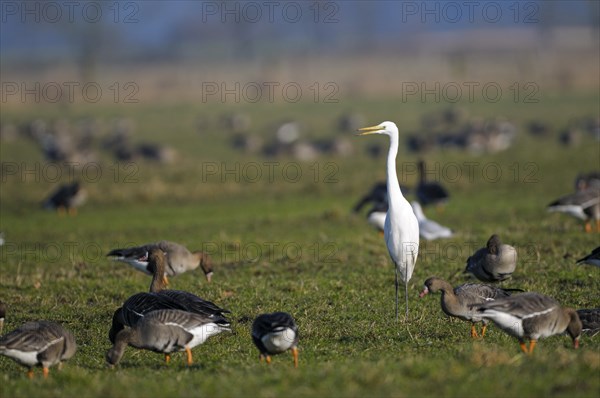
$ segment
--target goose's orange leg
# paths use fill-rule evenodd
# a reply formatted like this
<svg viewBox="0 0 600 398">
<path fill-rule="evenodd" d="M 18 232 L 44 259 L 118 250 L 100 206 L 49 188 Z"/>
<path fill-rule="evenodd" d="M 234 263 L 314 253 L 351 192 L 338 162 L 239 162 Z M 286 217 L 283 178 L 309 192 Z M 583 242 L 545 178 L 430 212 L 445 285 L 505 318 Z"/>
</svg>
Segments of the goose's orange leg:
<svg viewBox="0 0 600 398">
<path fill-rule="evenodd" d="M 193 362 L 192 356 L 192 352 L 190 348 L 188 347 L 186 347 L 187 358 L 187 362 L 188 366 L 191 366 Z"/>
<path fill-rule="evenodd" d="M 296 369 L 298 366 L 298 349 L 297 347 L 293 347 L 291 351 L 294 359 L 294 365 Z"/>
</svg>

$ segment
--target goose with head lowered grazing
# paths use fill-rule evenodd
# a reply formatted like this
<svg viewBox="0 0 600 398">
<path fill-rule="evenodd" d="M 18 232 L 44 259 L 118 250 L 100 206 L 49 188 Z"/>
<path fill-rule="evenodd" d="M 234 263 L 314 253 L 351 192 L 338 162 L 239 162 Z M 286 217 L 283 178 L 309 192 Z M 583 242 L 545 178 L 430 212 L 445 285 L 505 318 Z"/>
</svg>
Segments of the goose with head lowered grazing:
<svg viewBox="0 0 600 398">
<path fill-rule="evenodd" d="M 536 344 L 539 339 L 548 337 L 566 332 L 572 339 L 574 348 L 578 348 L 580 336 L 582 332 L 582 324 L 575 309 L 562 307 L 558 302 L 547 296 L 533 292 L 515 295 L 478 305 L 473 306 L 473 310 L 479 313 L 484 319 L 492 321 L 501 329 L 508 334 L 518 339 L 522 350 L 528 354 L 532 353 Z M 529 340 L 529 348 L 526 344 L 527 339 Z"/>
<path fill-rule="evenodd" d="M 596 232 L 600 232 L 600 186 L 595 184 L 587 188 L 568 195 L 563 196 L 550 203 L 547 207 L 547 211 L 552 212 L 561 212 L 567 214 L 584 221 L 584 230 L 589 233 L 593 231 L 591 222 L 595 221 Z"/>
<path fill-rule="evenodd" d="M 436 277 L 429 277 L 424 284 L 424 289 L 420 294 L 421 298 L 430 293 L 441 292 L 441 307 L 444 313 L 452 317 L 456 317 L 465 321 L 471 321 L 471 338 L 479 337 L 475 328 L 475 323 L 482 322 L 483 326 L 480 337 L 484 337 L 487 327 L 487 321 L 479 313 L 472 309 L 472 306 L 501 298 L 510 296 L 512 289 L 502 289 L 487 285 L 467 283 L 454 288 L 446 281 Z"/>
<path fill-rule="evenodd" d="M 153 311 L 142 317 L 134 326 L 122 330 L 117 333 L 113 347 L 106 353 L 106 361 L 112 366 L 117 364 L 121 359 L 127 346 L 128 345 L 141 349 L 145 349 L 165 354 L 168 359 L 170 353 L 178 351 L 185 351 L 187 355 L 187 365 L 191 366 L 193 362 L 191 349 L 203 343 L 210 337 L 225 331 L 230 331 L 228 321 L 224 318 L 215 318 L 183 311 L 162 309 Z"/>
<path fill-rule="evenodd" d="M 110 342 L 115 343 L 117 334 L 126 327 L 133 327 L 150 312 L 163 309 L 172 310 L 179 310 L 202 315 L 214 320 L 226 319 L 226 313 L 230 312 L 189 292 L 177 290 L 165 290 L 165 285 L 163 277 L 166 263 L 165 254 L 159 249 L 154 248 L 148 256 L 149 268 L 153 274 L 149 292 L 138 293 L 128 298 L 120 308 L 115 311 L 109 335 Z"/>
<path fill-rule="evenodd" d="M 467 260 L 466 268 L 464 272 L 473 274 L 478 279 L 485 282 L 496 282 L 505 280 L 511 277 L 516 268 L 517 258 L 517 252 L 514 247 L 502 243 L 498 235 L 494 234 L 489 239 L 485 247 L 478 250 L 471 256 Z"/>
<path fill-rule="evenodd" d="M 578 264 L 583 263 L 600 267 L 600 246 L 598 246 L 589 254 L 578 260 L 577 261 Z"/>
<path fill-rule="evenodd" d="M 419 232 L 420 236 L 426 240 L 433 240 L 443 238 L 449 238 L 453 236 L 452 230 L 448 228 L 443 226 L 436 222 L 427 218 L 423 212 L 421 205 L 418 202 L 414 201 L 411 204 L 414 213 L 418 221 L 419 225 Z"/>
<path fill-rule="evenodd" d="M 0 335 L 3 331 L 3 329 L 6 313 L 6 305 L 4 302 L 0 301 Z"/>
<path fill-rule="evenodd" d="M 594 336 L 600 332 L 600 308 L 593 308 L 591 309 L 580 309 L 576 311 L 581 321 L 582 325 L 582 332 Z"/>
<path fill-rule="evenodd" d="M 208 282 L 211 281 L 213 273 L 212 261 L 210 257 L 207 253 L 200 251 L 191 252 L 183 245 L 173 242 L 163 240 L 155 243 L 151 243 L 140 246 L 112 250 L 106 255 L 114 257 L 116 261 L 124 262 L 145 273 L 152 274 L 152 271 L 148 269 L 148 256 L 151 251 L 155 249 L 160 249 L 165 253 L 167 261 L 165 268 L 165 282 L 168 284 L 167 276 L 173 276 L 201 267 Z"/>
<path fill-rule="evenodd" d="M 49 367 L 54 365 L 59 364 L 59 368 L 63 361 L 70 359 L 75 354 L 77 347 L 73 335 L 61 325 L 57 323 L 49 321 L 32 321 L 24 324 L 18 328 L 0 338 L 0 354 L 4 355 L 29 368 L 28 377 L 33 379 L 33 367 L 37 366 L 41 366 L 43 370 L 43 376 L 47 379 L 49 372 Z"/>
<path fill-rule="evenodd" d="M 297 348 L 299 337 L 298 328 L 293 318 L 290 314 L 283 312 L 273 312 L 275 313 L 263 314 L 257 317 L 254 322 L 252 328 L 252 338 L 254 343 L 260 352 L 260 361 L 264 358 L 269 365 L 271 362 L 271 355 L 275 355 L 290 350 L 294 358 L 294 366 L 298 368 L 298 348 Z"/>
</svg>

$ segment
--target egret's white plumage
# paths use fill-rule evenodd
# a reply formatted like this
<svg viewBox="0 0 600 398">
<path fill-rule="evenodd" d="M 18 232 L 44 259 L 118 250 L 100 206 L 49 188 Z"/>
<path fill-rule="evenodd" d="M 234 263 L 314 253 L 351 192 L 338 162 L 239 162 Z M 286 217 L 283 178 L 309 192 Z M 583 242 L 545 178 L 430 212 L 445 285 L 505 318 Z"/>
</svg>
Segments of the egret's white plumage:
<svg viewBox="0 0 600 398">
<path fill-rule="evenodd" d="M 384 134 L 390 136 L 390 146 L 387 161 L 387 186 L 389 207 L 385 221 L 384 230 L 384 237 L 390 256 L 395 264 L 396 274 L 396 316 L 398 320 L 398 275 L 402 279 L 405 285 L 406 313 L 406 319 L 408 315 L 408 283 L 412 276 L 418 253 L 419 241 L 419 224 L 410 204 L 403 196 L 398 181 L 396 170 L 396 158 L 398 150 L 399 135 L 397 126 L 392 122 L 387 121 L 376 126 L 359 129 L 359 135 L 378 134 Z"/>
</svg>

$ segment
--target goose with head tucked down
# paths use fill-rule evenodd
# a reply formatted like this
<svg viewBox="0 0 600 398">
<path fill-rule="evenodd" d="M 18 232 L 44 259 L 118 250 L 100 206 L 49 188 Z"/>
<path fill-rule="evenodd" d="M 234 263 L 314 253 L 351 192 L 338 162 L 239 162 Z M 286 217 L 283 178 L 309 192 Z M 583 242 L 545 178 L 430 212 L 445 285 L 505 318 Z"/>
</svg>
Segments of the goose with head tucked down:
<svg viewBox="0 0 600 398">
<path fill-rule="evenodd" d="M 76 181 L 70 184 L 64 184 L 60 186 L 45 199 L 42 204 L 43 208 L 56 210 L 60 214 L 68 213 L 73 216 L 77 214 L 77 208 L 83 205 L 87 198 L 87 192 L 78 181 Z"/>
<path fill-rule="evenodd" d="M 517 252 L 514 247 L 502 243 L 498 235 L 494 234 L 489 239 L 485 247 L 478 250 L 471 256 L 467 260 L 466 268 L 464 272 L 473 274 L 478 279 L 485 282 L 497 282 L 510 278 L 515 270 L 517 262 Z"/>
<path fill-rule="evenodd" d="M 582 309 L 576 310 L 582 324 L 582 332 L 594 336 L 600 332 L 600 308 L 595 308 L 591 309 Z"/>
<path fill-rule="evenodd" d="M 4 323 L 6 314 L 6 305 L 4 302 L 0 301 L 0 335 L 2 334 L 3 330 Z"/>
<path fill-rule="evenodd" d="M 477 312 L 470 308 L 474 305 L 483 303 L 501 298 L 510 296 L 512 289 L 502 289 L 487 285 L 467 283 L 454 288 L 446 281 L 436 277 L 429 277 L 424 284 L 424 289 L 419 295 L 421 298 L 430 293 L 441 292 L 441 307 L 444 313 L 452 317 L 456 317 L 462 320 L 471 322 L 471 338 L 479 337 L 475 328 L 475 323 L 482 322 L 483 326 L 480 337 L 484 337 L 487 327 L 488 322 Z"/>
<path fill-rule="evenodd" d="M 59 364 L 59 369 L 62 362 L 68 360 L 75 354 L 77 347 L 75 340 L 72 334 L 62 326 L 57 323 L 49 321 L 32 321 L 24 324 L 18 328 L 0 338 L 0 354 L 4 355 L 29 368 L 28 377 L 33 379 L 33 367 L 37 366 L 41 366 L 43 370 L 43 376 L 47 379 L 49 372 L 49 367 Z"/>
<path fill-rule="evenodd" d="M 269 365 L 271 362 L 271 355 L 275 355 L 291 350 L 294 360 L 294 366 L 298 368 L 298 348 L 297 348 L 299 337 L 298 328 L 293 318 L 290 314 L 283 312 L 273 312 L 275 313 L 262 314 L 255 319 L 252 326 L 252 338 L 254 343 L 260 352 L 259 357 L 261 361 L 265 359 Z"/>
<path fill-rule="evenodd" d="M 575 309 L 562 307 L 558 302 L 547 296 L 533 292 L 528 292 L 473 306 L 474 310 L 478 312 L 482 318 L 492 321 L 501 329 L 508 334 L 518 339 L 522 350 L 527 354 L 531 354 L 536 344 L 539 339 L 566 332 L 572 338 L 574 347 L 578 349 L 580 336 L 582 332 L 582 324 Z M 529 339 L 529 348 L 526 344 L 525 339 Z"/>
<path fill-rule="evenodd" d="M 183 245 L 173 242 L 163 240 L 155 243 L 151 243 L 140 246 L 112 250 L 106 255 L 114 257 L 116 261 L 124 262 L 141 271 L 151 275 L 153 274 L 152 270 L 147 267 L 149 266 L 148 257 L 150 252 L 155 249 L 160 249 L 165 253 L 167 261 L 165 267 L 165 282 L 168 284 L 167 276 L 175 276 L 188 271 L 201 267 L 208 282 L 212 280 L 213 270 L 212 261 L 210 257 L 207 253 L 200 251 L 191 252 Z"/>
<path fill-rule="evenodd" d="M 127 346 L 128 345 L 141 349 L 145 349 L 165 354 L 168 359 L 170 353 L 178 351 L 185 351 L 187 355 L 187 365 L 191 366 L 193 362 L 191 349 L 203 343 L 210 337 L 225 331 L 231 331 L 229 322 L 223 317 L 213 317 L 177 310 L 162 309 L 153 311 L 142 317 L 134 326 L 119 331 L 116 335 L 114 345 L 106 354 L 106 359 L 110 366 L 116 365 L 121 359 Z"/>
<path fill-rule="evenodd" d="M 591 253 L 584 257 L 576 261 L 578 262 L 575 263 L 583 263 L 600 267 L 600 246 L 597 246 Z"/>
<path fill-rule="evenodd" d="M 589 187 L 571 194 L 563 196 L 549 204 L 546 209 L 550 212 L 561 212 L 585 221 L 584 228 L 585 232 L 592 232 L 593 228 L 591 223 L 594 219 L 596 226 L 596 230 L 600 233 L 600 186 L 593 184 Z"/>
<path fill-rule="evenodd" d="M 185 311 L 205 316 L 214 319 L 226 318 L 226 314 L 230 311 L 221 308 L 212 302 L 203 299 L 189 292 L 177 290 L 165 290 L 165 285 L 163 277 L 166 263 L 166 257 L 162 250 L 155 248 L 148 254 L 149 269 L 153 272 L 153 276 L 149 292 L 138 293 L 128 298 L 120 308 L 115 311 L 109 335 L 110 342 L 114 343 L 118 333 L 126 327 L 133 327 L 147 314 L 153 311 L 164 309 Z"/>
<path fill-rule="evenodd" d="M 452 230 L 448 228 L 443 226 L 436 222 L 427 218 L 424 213 L 421 206 L 418 202 L 414 201 L 411 204 L 414 213 L 418 221 L 419 225 L 419 232 L 420 236 L 426 240 L 433 240 L 441 238 L 449 238 L 453 236 Z"/>
</svg>

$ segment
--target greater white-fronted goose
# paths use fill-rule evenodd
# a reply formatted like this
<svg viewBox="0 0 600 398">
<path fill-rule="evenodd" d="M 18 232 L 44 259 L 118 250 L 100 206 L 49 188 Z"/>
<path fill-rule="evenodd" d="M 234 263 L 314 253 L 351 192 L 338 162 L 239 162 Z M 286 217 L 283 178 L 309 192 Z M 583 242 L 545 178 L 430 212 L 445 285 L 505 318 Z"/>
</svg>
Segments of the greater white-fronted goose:
<svg viewBox="0 0 600 398">
<path fill-rule="evenodd" d="M 417 218 L 419 225 L 419 233 L 421 237 L 427 240 L 433 240 L 441 238 L 449 238 L 453 236 L 453 233 L 451 229 L 447 228 L 432 220 L 427 219 L 422 209 L 421 205 L 418 202 L 414 201 L 411 204 L 414 213 Z"/>
<path fill-rule="evenodd" d="M 146 293 L 138 293 L 128 298 L 121 307 L 115 311 L 109 335 L 110 342 L 114 343 L 117 334 L 125 327 L 132 327 L 142 318 L 147 314 L 153 311 L 163 309 L 174 309 L 194 313 L 215 319 L 224 318 L 229 311 L 221 308 L 213 303 L 203 299 L 189 292 L 177 290 L 165 290 L 165 285 L 164 280 L 161 276 L 164 272 L 166 264 L 166 256 L 159 248 L 153 248 L 148 256 L 149 268 L 153 273 L 153 277 L 150 287 L 150 292 Z"/>
<path fill-rule="evenodd" d="M 43 207 L 46 209 L 52 209 L 57 210 L 59 214 L 69 213 L 71 215 L 77 215 L 77 208 L 84 204 L 87 197 L 87 191 L 83 188 L 79 182 L 76 181 L 71 184 L 65 184 L 56 189 L 43 203 Z"/>
<path fill-rule="evenodd" d="M 0 354 L 4 355 L 29 368 L 28 377 L 33 379 L 33 366 L 42 366 L 44 378 L 48 377 L 49 371 L 49 367 L 60 363 L 72 357 L 75 353 L 77 347 L 73 335 L 58 323 L 47 321 L 32 321 L 24 324 L 15 330 L 5 335 L 0 338 Z"/>
<path fill-rule="evenodd" d="M 437 277 L 430 277 L 425 281 L 423 291 L 418 295 L 422 298 L 429 293 L 434 293 L 441 292 L 441 307 L 444 313 L 450 316 L 458 318 L 462 320 L 471 322 L 471 337 L 476 338 L 478 335 L 475 327 L 475 323 L 482 322 L 483 326 L 480 337 L 484 337 L 487 327 L 487 321 L 476 311 L 472 309 L 472 306 L 501 298 L 510 296 L 510 290 L 493 287 L 488 285 L 467 283 L 454 288 L 446 281 Z"/>
<path fill-rule="evenodd" d="M 122 330 L 117 333 L 113 347 L 106 353 L 106 360 L 111 365 L 116 365 L 121 359 L 127 345 L 160 353 L 164 353 L 168 363 L 170 353 L 178 351 L 187 351 L 187 366 L 192 365 L 193 361 L 191 349 L 203 343 L 210 337 L 225 331 L 230 331 L 229 322 L 224 318 L 214 318 L 179 310 L 169 310 L 163 309 L 153 311 L 142 317 L 134 326 Z"/>
<path fill-rule="evenodd" d="M 445 188 L 438 182 L 434 181 L 426 181 L 425 161 L 421 160 L 418 162 L 419 178 L 419 182 L 416 188 L 416 196 L 421 205 L 426 206 L 431 205 L 435 205 L 437 206 L 445 204 L 449 199 L 449 194 Z"/>
<path fill-rule="evenodd" d="M 298 328 L 293 318 L 290 314 L 283 312 L 273 312 L 275 313 L 261 314 L 255 319 L 252 326 L 252 338 L 254 343 L 260 352 L 259 358 L 261 362 L 264 358 L 269 365 L 271 362 L 271 355 L 275 355 L 291 350 L 294 360 L 294 366 L 298 368 L 298 348 L 297 348 L 299 337 Z"/>
<path fill-rule="evenodd" d="M 600 246 L 596 247 L 591 253 L 584 257 L 578 260 L 577 259 L 577 263 L 585 263 L 590 265 L 599 266 L 600 268 Z"/>
<path fill-rule="evenodd" d="M 561 307 L 559 303 L 550 297 L 537 293 L 532 292 L 519 294 L 478 305 L 473 308 L 485 319 L 490 320 L 508 334 L 518 339 L 522 350 L 531 355 L 538 339 L 566 332 L 572 338 L 575 349 L 579 347 L 579 340 L 582 330 L 582 324 L 577 313 L 574 309 Z M 530 340 L 528 348 L 525 342 L 526 338 Z"/>
<path fill-rule="evenodd" d="M 116 261 L 124 262 L 145 273 L 152 274 L 152 270 L 148 269 L 148 256 L 151 251 L 155 249 L 161 249 L 166 255 L 167 262 L 165 268 L 165 281 L 168 283 L 166 276 L 173 276 L 201 267 L 208 282 L 210 282 L 213 274 L 212 260 L 207 253 L 200 251 L 191 252 L 183 245 L 173 242 L 163 240 L 159 242 L 146 244 L 141 246 L 112 250 L 106 255 L 115 257 Z"/>
<path fill-rule="evenodd" d="M 575 182 L 575 191 L 582 191 L 591 188 L 600 188 L 600 171 L 595 171 L 593 172 L 585 173 L 581 173 L 576 177 Z"/>
<path fill-rule="evenodd" d="M 485 248 L 478 249 L 473 255 L 468 258 L 465 272 L 473 274 L 478 279 L 485 282 L 493 282 L 502 281 L 511 277 L 516 268 L 517 260 L 517 252 L 512 246 L 502 243 L 498 235 L 494 234 L 488 240 Z"/>
<path fill-rule="evenodd" d="M 585 333 L 590 334 L 594 336 L 600 332 L 600 308 L 596 308 L 592 309 L 582 309 L 576 310 L 582 324 L 582 331 Z"/>
<path fill-rule="evenodd" d="M 596 230 L 600 233 L 600 186 L 593 185 L 588 188 L 576 192 L 562 197 L 554 201 L 547 206 L 548 212 L 560 212 L 565 213 L 574 217 L 585 221 L 584 230 L 587 232 L 592 232 L 591 220 L 594 220 L 596 224 Z"/>
</svg>

